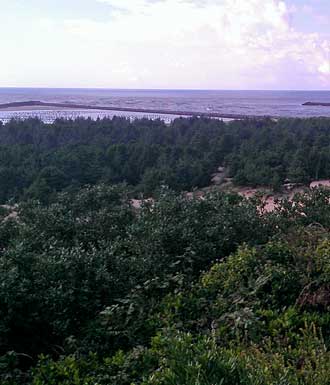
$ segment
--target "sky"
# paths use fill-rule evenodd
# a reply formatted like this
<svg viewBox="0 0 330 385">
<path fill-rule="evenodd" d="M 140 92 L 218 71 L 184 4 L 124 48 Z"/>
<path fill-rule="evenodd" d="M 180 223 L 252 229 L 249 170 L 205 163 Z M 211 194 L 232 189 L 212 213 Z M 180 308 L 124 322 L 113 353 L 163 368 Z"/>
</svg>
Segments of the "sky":
<svg viewBox="0 0 330 385">
<path fill-rule="evenodd" d="M 330 90 L 330 0 L 0 0 L 0 87 L 69 87 L 151 89 L 243 89 Z"/>
</svg>

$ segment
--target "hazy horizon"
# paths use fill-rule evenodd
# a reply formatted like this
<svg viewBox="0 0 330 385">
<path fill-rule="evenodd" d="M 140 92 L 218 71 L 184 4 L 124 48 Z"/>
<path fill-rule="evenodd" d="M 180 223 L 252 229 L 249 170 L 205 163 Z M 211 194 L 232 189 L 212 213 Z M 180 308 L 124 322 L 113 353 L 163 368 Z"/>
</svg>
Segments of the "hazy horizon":
<svg viewBox="0 0 330 385">
<path fill-rule="evenodd" d="M 85 90 L 124 91 L 174 91 L 178 92 L 182 91 L 213 92 L 326 92 L 324 93 L 330 92 L 330 88 L 328 89 L 225 89 L 199 88 L 201 89 L 193 88 L 126 88 L 96 87 L 91 86 L 89 87 L 69 87 L 71 86 L 59 87 L 35 86 L 0 86 L 0 90 L 13 90 L 17 89 L 42 90 L 42 89 L 49 90 Z"/>
</svg>

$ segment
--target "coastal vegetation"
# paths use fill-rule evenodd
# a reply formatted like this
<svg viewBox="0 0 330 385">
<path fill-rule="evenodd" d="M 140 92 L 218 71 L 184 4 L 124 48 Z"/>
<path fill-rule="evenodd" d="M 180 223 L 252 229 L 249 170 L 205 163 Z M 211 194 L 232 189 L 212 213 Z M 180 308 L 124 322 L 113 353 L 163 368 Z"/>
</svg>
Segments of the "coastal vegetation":
<svg viewBox="0 0 330 385">
<path fill-rule="evenodd" d="M 269 184 L 277 189 L 287 180 L 305 184 L 313 178 L 329 178 L 330 144 L 330 121 L 325 119 L 240 121 L 228 123 L 207 119 L 177 119 L 169 127 L 160 121 L 139 120 L 133 122 L 118 118 L 101 120 L 57 121 L 51 126 L 37 120 L 13 121 L 0 127 L 2 181 L 0 185 L 3 204 L 0 213 L 0 382 L 4 385 L 195 385 L 322 385 L 330 383 L 330 190 L 318 189 L 279 202 L 272 212 L 266 212 L 259 197 L 245 198 L 230 192 L 211 191 L 202 198 L 187 195 L 184 191 L 209 185 L 213 173 L 222 165 L 235 183 L 254 186 Z M 144 200 L 140 209 L 132 208 L 131 199 L 134 194 L 152 195 L 154 200 Z"/>
<path fill-rule="evenodd" d="M 14 201 L 32 198 L 48 201 L 60 191 L 76 191 L 85 185 L 126 183 L 133 194 L 153 195 L 162 184 L 176 191 L 188 191 L 210 185 L 212 176 L 220 166 L 226 168 L 226 176 L 236 184 L 246 186 L 268 186 L 278 190 L 287 179 L 293 183 L 307 183 L 312 180 L 330 178 L 330 120 L 323 118 L 304 119 L 256 120 L 250 119 L 225 123 L 219 120 L 202 118 L 177 119 L 167 126 L 163 121 L 143 119 L 132 121 L 120 117 L 94 121 L 90 119 L 58 120 L 50 125 L 35 119 L 20 121 L 13 120 L 6 124 L 0 124 L 0 202 L 4 203 L 10 199 Z"/>
</svg>

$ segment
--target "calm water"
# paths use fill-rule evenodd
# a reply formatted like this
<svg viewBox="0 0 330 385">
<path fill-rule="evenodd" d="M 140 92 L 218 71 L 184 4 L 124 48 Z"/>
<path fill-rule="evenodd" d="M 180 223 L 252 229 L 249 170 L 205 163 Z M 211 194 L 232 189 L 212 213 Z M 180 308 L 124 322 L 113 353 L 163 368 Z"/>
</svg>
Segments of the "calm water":
<svg viewBox="0 0 330 385">
<path fill-rule="evenodd" d="M 330 116 L 330 107 L 312 107 L 302 106 L 303 103 L 309 101 L 330 103 L 330 91 L 189 91 L 167 90 L 111 90 L 89 89 L 38 89 L 0 88 L 0 103 L 31 100 L 49 101 L 63 103 L 69 102 L 100 106 L 108 106 L 148 108 L 205 112 L 217 112 L 250 115 L 267 115 L 281 117 L 293 117 Z M 68 117 L 85 116 L 98 117 L 113 115 L 114 113 L 93 111 L 69 111 L 35 111 L 31 112 L 23 111 L 12 113 L 0 111 L 0 118 L 4 119 L 10 115 L 25 117 L 36 114 L 47 121 L 60 116 Z M 115 115 L 126 115 L 121 112 Z M 140 116 L 138 113 L 132 116 Z"/>
</svg>

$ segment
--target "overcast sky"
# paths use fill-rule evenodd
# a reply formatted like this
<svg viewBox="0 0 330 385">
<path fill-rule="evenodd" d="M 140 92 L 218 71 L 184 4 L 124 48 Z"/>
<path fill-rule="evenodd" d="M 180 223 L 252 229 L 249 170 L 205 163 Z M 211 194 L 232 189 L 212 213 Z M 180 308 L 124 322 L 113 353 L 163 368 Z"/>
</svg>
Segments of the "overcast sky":
<svg viewBox="0 0 330 385">
<path fill-rule="evenodd" d="M 101 0 L 0 0 L 0 86 L 142 88 L 209 89 L 330 89 L 330 0 Z"/>
</svg>

